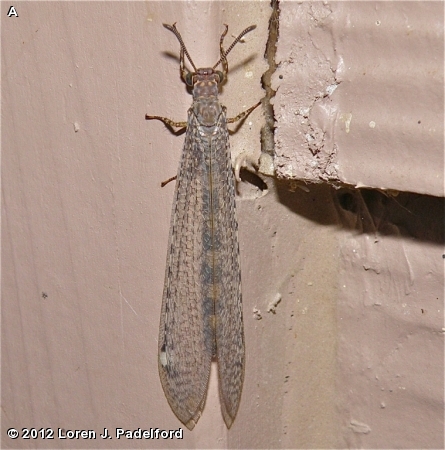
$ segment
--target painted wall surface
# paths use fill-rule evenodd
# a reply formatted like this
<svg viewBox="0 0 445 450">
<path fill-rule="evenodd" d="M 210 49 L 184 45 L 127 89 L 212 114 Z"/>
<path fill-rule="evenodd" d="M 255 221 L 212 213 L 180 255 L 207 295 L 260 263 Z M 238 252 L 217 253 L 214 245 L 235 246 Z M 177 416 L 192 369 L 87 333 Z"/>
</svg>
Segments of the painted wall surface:
<svg viewBox="0 0 445 450">
<path fill-rule="evenodd" d="M 274 102 L 276 119 L 280 123 L 276 135 L 277 171 L 280 176 L 314 182 L 331 181 L 356 186 L 442 196 L 444 184 L 443 162 L 444 132 L 443 92 L 444 74 L 444 7 L 442 2 L 281 2 L 280 35 L 276 58 L 279 68 L 273 76 L 273 87 L 278 91 Z"/>
<path fill-rule="evenodd" d="M 443 85 L 444 77 L 444 4 L 436 2 L 280 2 L 280 33 L 275 60 L 278 67 L 272 78 L 272 86 L 277 92 L 273 100 L 277 126 L 275 132 L 275 168 L 278 176 L 310 183 L 327 182 L 336 186 L 370 187 L 375 189 L 338 190 L 332 197 L 339 210 L 337 238 L 338 273 L 331 293 L 336 299 L 336 407 L 342 430 L 330 445 L 351 448 L 442 448 L 444 444 L 443 400 L 444 376 L 443 316 L 444 290 L 443 266 L 444 221 L 443 191 L 444 187 L 443 141 L 444 109 Z M 296 430 L 288 445 L 298 439 Z M 312 423 L 315 428 L 318 419 L 314 416 Z"/>
<path fill-rule="evenodd" d="M 19 17 L 6 17 L 10 5 L 2 2 L 2 448 L 443 448 L 444 352 L 443 296 L 444 210 L 442 197 L 443 164 L 443 78 L 443 5 L 439 3 L 345 2 L 280 2 L 278 41 L 268 47 L 269 63 L 263 57 L 274 34 L 268 27 L 272 11 L 269 2 L 22 2 L 15 4 Z M 272 80 L 275 148 L 260 139 L 267 112 L 257 109 L 231 137 L 233 159 L 244 151 L 263 158 L 260 175 L 243 171 L 237 199 L 246 342 L 246 373 L 240 410 L 231 430 L 226 430 L 220 413 L 217 376 L 213 369 L 204 413 L 192 433 L 171 412 L 160 385 L 157 366 L 157 340 L 174 182 L 161 189 L 160 183 L 176 173 L 184 136 L 174 136 L 161 123 L 144 120 L 146 112 L 184 121 L 192 98 L 179 77 L 179 44 L 161 24 L 176 22 L 196 66 L 213 65 L 218 58 L 218 45 L 223 23 L 229 24 L 228 42 L 251 23 L 258 26 L 229 55 L 229 79 L 220 96 L 231 118 L 265 96 L 260 80 L 268 69 Z M 184 429 L 183 440 L 115 439 L 116 428 L 130 429 Z M 11 439 L 6 436 L 9 428 L 54 428 L 55 439 Z M 97 431 L 96 439 L 58 439 L 57 429 Z M 114 439 L 99 437 L 106 427 Z"/>
</svg>

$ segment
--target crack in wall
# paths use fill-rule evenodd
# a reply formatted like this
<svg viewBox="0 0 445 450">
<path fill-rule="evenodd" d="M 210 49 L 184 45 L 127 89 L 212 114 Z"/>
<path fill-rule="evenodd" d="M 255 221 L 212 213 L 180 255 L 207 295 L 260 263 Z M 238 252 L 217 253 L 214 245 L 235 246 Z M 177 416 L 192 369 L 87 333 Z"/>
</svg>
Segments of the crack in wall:
<svg viewBox="0 0 445 450">
<path fill-rule="evenodd" d="M 265 124 L 262 128 L 261 133 L 261 144 L 262 154 L 260 158 L 260 163 L 259 172 L 272 177 L 275 173 L 273 161 L 275 144 L 274 139 L 275 119 L 273 105 L 271 100 L 275 96 L 276 92 L 271 86 L 272 77 L 276 70 L 277 66 L 275 59 L 277 47 L 276 48 L 279 34 L 279 17 L 280 13 L 279 4 L 279 0 L 271 0 L 272 13 L 269 20 L 269 35 L 264 56 L 268 63 L 269 69 L 262 75 L 262 86 L 265 91 L 265 95 L 263 103 L 263 108 L 265 119 Z"/>
</svg>

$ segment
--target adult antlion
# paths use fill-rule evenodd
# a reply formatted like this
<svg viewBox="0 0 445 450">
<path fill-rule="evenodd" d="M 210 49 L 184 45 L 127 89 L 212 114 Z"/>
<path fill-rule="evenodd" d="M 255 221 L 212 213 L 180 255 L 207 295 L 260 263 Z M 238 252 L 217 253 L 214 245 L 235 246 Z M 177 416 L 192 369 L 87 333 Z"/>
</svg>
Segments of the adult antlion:
<svg viewBox="0 0 445 450">
<path fill-rule="evenodd" d="M 167 399 L 173 411 L 182 423 L 192 430 L 202 414 L 207 392 L 212 358 L 217 360 L 221 409 L 226 426 L 230 429 L 239 408 L 243 383 L 245 359 L 238 235 L 238 226 L 235 213 L 235 181 L 232 169 L 227 124 L 243 119 L 259 106 L 260 102 L 233 118 L 226 118 L 226 108 L 218 102 L 218 88 L 227 77 L 228 65 L 226 57 L 243 36 L 257 27 L 252 25 L 240 33 L 226 51 L 222 46 L 228 30 L 227 24 L 220 38 L 220 60 L 211 68 L 196 68 L 175 25 L 163 25 L 174 33 L 180 44 L 180 73 L 185 83 L 193 88 L 193 102 L 188 114 L 188 122 L 175 122 L 165 117 L 145 115 L 147 120 L 156 119 L 171 127 L 186 127 L 185 141 L 177 177 L 171 222 L 160 325 L 158 366 L 161 382 Z M 194 69 L 193 73 L 185 68 L 184 54 Z M 222 63 L 222 72 L 214 69 Z"/>
</svg>

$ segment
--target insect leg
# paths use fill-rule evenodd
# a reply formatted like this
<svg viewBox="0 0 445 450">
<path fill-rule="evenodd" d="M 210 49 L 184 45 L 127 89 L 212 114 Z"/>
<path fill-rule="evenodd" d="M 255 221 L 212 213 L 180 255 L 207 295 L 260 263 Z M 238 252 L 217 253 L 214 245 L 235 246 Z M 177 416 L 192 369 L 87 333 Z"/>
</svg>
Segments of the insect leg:
<svg viewBox="0 0 445 450">
<path fill-rule="evenodd" d="M 164 187 L 165 186 L 172 181 L 176 180 L 177 178 L 177 176 L 174 176 L 170 178 L 169 179 L 162 182 L 161 183 L 161 187 Z"/>
<path fill-rule="evenodd" d="M 259 102 L 247 110 L 243 112 L 242 112 L 235 117 L 233 118 L 227 118 L 227 123 L 233 123 L 243 119 L 248 116 L 251 112 L 261 104 L 261 101 L 259 101 Z"/>
<path fill-rule="evenodd" d="M 158 116 L 153 116 L 146 114 L 145 119 L 148 120 L 159 120 L 161 121 L 168 126 L 173 127 L 180 128 L 184 128 L 187 126 L 187 122 L 175 122 L 170 119 L 164 117 Z"/>
</svg>

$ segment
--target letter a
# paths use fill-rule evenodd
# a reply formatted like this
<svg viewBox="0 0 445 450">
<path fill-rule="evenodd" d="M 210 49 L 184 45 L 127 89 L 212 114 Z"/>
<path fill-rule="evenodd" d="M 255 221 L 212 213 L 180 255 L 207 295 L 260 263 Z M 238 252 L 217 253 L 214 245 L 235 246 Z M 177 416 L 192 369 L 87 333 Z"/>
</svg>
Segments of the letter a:
<svg viewBox="0 0 445 450">
<path fill-rule="evenodd" d="M 8 16 L 9 17 L 10 17 L 14 15 L 15 17 L 19 17 L 17 12 L 14 6 L 10 6 L 10 7 L 7 14 Z"/>
</svg>

